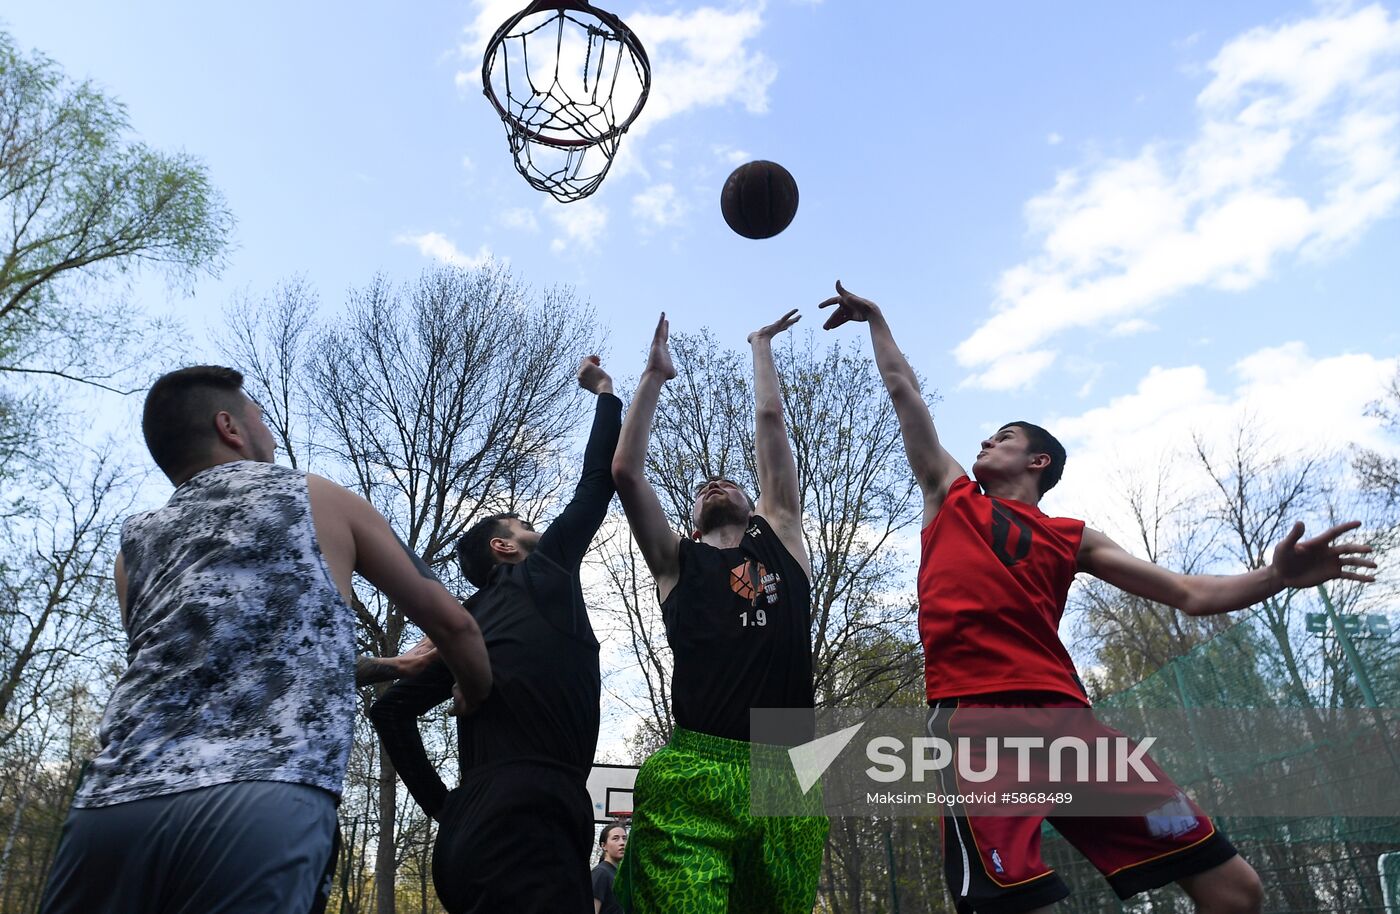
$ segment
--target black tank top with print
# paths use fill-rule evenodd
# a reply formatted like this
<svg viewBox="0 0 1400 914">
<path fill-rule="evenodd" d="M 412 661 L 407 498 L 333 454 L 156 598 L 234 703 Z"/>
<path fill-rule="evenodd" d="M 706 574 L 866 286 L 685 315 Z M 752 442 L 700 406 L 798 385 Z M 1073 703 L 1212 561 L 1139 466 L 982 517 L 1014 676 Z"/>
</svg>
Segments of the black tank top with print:
<svg viewBox="0 0 1400 914">
<path fill-rule="evenodd" d="M 763 518 L 754 514 L 740 546 L 724 549 L 687 539 L 680 543 L 678 582 L 661 607 L 674 665 L 672 700 L 675 723 L 681 728 L 740 741 L 750 740 L 750 708 L 812 708 L 814 702 L 811 639 L 810 585 L 806 574 Z M 801 737 L 781 741 L 801 742 Z"/>
</svg>

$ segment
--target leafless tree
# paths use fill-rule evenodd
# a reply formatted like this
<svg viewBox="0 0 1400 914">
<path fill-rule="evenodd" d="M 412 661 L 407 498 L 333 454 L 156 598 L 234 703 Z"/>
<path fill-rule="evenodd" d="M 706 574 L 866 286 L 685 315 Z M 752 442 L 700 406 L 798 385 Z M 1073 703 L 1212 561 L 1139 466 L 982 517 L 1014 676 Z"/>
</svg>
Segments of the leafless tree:
<svg viewBox="0 0 1400 914">
<path fill-rule="evenodd" d="M 0 910 L 25 914 L 37 910 L 54 850 L 84 763 L 95 750 L 95 735 L 103 697 L 78 676 L 72 675 L 51 687 L 45 697 L 44 713 L 35 716 L 0 749 L 0 834 Z"/>
<path fill-rule="evenodd" d="M 122 517 L 130 510 L 135 486 L 108 449 L 89 454 L 85 460 L 75 447 L 34 465 L 25 476 L 26 493 L 0 532 L 6 558 L 0 565 L 0 720 L 0 751 L 30 722 L 47 711 L 50 696 L 77 678 L 85 678 L 93 663 L 112 656 L 122 638 L 111 577 Z"/>
<path fill-rule="evenodd" d="M 1388 452 L 1365 448 L 1354 448 L 1352 454 L 1352 467 L 1357 475 L 1362 494 L 1379 517 L 1400 518 L 1400 459 L 1393 448 Z M 1367 415 L 1380 420 L 1382 428 L 1394 442 L 1400 442 L 1400 369 L 1397 369 L 1378 398 L 1368 406 Z M 1400 519 L 1383 526 L 1378 526 L 1371 531 L 1371 541 L 1378 547 L 1392 549 L 1400 544 Z"/>
<path fill-rule="evenodd" d="M 263 407 L 264 418 L 291 466 L 306 468 L 311 444 L 311 396 L 304 386 L 306 364 L 319 304 L 318 295 L 301 276 L 280 283 L 269 295 L 257 300 L 240 295 L 225 309 L 225 326 L 228 332 L 226 348 L 230 361 L 245 373 L 245 390 Z"/>
<path fill-rule="evenodd" d="M 1192 618 L 1174 608 L 1132 595 L 1090 576 L 1072 590 L 1069 606 L 1076 621 L 1075 649 L 1095 657 L 1097 662 L 1082 673 L 1092 699 L 1111 694 L 1130 686 L 1234 623 L 1230 616 Z M 1135 536 L 1123 545 L 1150 561 L 1186 573 L 1199 573 L 1218 552 L 1220 532 L 1212 525 L 1199 523 L 1199 514 L 1206 509 L 1201 494 L 1187 494 L 1182 479 L 1172 469 L 1172 460 L 1166 458 L 1157 467 L 1127 468 L 1116 481 L 1127 525 Z"/>
</svg>

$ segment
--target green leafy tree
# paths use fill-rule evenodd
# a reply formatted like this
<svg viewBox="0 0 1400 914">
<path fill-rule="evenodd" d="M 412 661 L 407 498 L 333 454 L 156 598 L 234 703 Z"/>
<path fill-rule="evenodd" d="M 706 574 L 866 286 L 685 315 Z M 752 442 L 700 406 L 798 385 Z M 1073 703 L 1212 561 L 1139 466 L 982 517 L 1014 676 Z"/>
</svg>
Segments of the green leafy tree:
<svg viewBox="0 0 1400 914">
<path fill-rule="evenodd" d="M 56 63 L 39 53 L 21 54 L 8 34 L 0 31 L 0 373 L 58 376 L 100 384 L 117 378 L 125 367 L 120 357 L 150 326 L 127 308 L 101 305 L 102 297 L 90 295 L 94 282 L 112 279 L 144 264 L 160 268 L 175 281 L 186 281 L 200 270 L 218 271 L 234 224 L 220 194 L 212 187 L 203 164 L 189 154 L 160 152 L 129 138 L 130 124 L 125 107 L 87 81 L 72 82 Z"/>
</svg>

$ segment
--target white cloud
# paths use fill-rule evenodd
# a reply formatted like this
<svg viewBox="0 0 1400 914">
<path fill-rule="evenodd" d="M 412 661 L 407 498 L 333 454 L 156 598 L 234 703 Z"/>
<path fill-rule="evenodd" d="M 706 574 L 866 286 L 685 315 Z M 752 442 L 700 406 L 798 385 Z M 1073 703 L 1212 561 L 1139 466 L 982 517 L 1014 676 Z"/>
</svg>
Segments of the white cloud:
<svg viewBox="0 0 1400 914">
<path fill-rule="evenodd" d="M 462 253 L 453 242 L 441 233 L 430 232 L 417 235 L 403 234 L 396 236 L 393 240 L 395 244 L 415 246 L 421 255 L 449 264 L 469 269 L 480 267 L 492 259 L 492 251 L 484 243 L 473 256 Z"/>
<path fill-rule="evenodd" d="M 499 27 L 521 9 L 523 5 L 519 0 L 473 0 L 475 15 L 465 28 L 465 38 L 459 49 L 462 57 L 471 67 L 456 74 L 456 80 L 459 87 L 466 83 L 480 87 L 480 65 L 488 42 Z"/>
<path fill-rule="evenodd" d="M 727 165 L 736 167 L 753 159 L 752 154 L 746 150 L 723 144 L 718 144 L 712 147 L 713 154 Z"/>
<path fill-rule="evenodd" d="M 1063 141 L 1063 137 L 1056 132 L 1052 132 L 1047 135 L 1046 140 L 1047 144 L 1054 146 L 1059 144 Z"/>
<path fill-rule="evenodd" d="M 626 20 L 646 46 L 653 64 L 653 90 L 637 128 L 644 131 L 667 119 L 698 107 L 709 107 L 738 102 L 751 113 L 763 113 L 767 110 L 768 90 L 776 78 L 777 68 L 767 57 L 749 46 L 763 28 L 762 3 L 750 3 L 726 8 L 702 7 L 687 13 L 633 15 Z"/>
<path fill-rule="evenodd" d="M 1315 358 L 1301 341 L 1256 351 L 1233 364 L 1230 379 L 1212 379 L 1202 366 L 1153 367 L 1139 382 L 1135 391 L 1078 415 L 1050 419 L 1044 424 L 1065 443 L 1069 456 L 1063 482 L 1047 496 L 1047 512 L 1062 510 L 1084 518 L 1115 538 L 1130 537 L 1127 528 L 1113 529 L 1120 510 L 1114 490 L 1126 471 L 1153 476 L 1160 465 L 1167 464 L 1183 493 L 1202 491 L 1209 481 L 1184 453 L 1191 449 L 1193 436 L 1200 436 L 1208 447 L 1226 445 L 1246 420 L 1256 435 L 1249 442 L 1269 454 L 1314 454 L 1321 448 L 1345 449 L 1350 443 L 1383 450 L 1391 449 L 1376 419 L 1365 416 L 1366 407 L 1394 374 L 1400 360 L 1358 353 Z"/>
<path fill-rule="evenodd" d="M 1044 350 L 1012 352 L 999 360 L 985 372 L 972 375 L 960 382 L 959 388 L 979 387 L 991 390 L 1010 390 L 1025 386 L 1054 362 L 1057 356 L 1055 352 Z"/>
<path fill-rule="evenodd" d="M 650 186 L 632 198 L 632 213 L 655 228 L 663 228 L 679 224 L 687 211 L 686 203 L 677 196 L 675 187 L 670 182 Z"/>
<path fill-rule="evenodd" d="M 1270 275 L 1281 256 L 1321 256 L 1353 240 L 1400 203 L 1400 22 L 1379 5 L 1353 11 L 1335 10 L 1283 26 L 1253 29 L 1225 45 L 1208 67 L 1213 76 L 1197 98 L 1199 132 L 1183 147 L 1153 142 L 1130 159 L 1112 159 L 1062 173 L 1051 189 L 1027 203 L 1026 215 L 1031 231 L 1042 238 L 1042 251 L 999 277 L 993 315 L 955 348 L 959 363 L 973 372 L 970 383 L 1004 389 L 1003 372 L 989 367 L 1011 356 L 1021 360 L 1020 382 L 1026 383 L 1055 360 L 1048 341 L 1072 328 L 1137 327 L 1142 315 L 1160 307 L 1171 297 L 1191 288 L 1247 289 Z"/>
<path fill-rule="evenodd" d="M 558 255 L 574 245 L 588 251 L 594 249 L 605 231 L 608 219 L 607 207 L 590 198 L 563 205 L 548 203 L 544 205 L 550 219 L 562 233 L 551 241 L 550 250 Z"/>
<path fill-rule="evenodd" d="M 535 214 L 529 209 L 522 207 L 504 209 L 499 215 L 500 223 L 508 228 L 531 232 L 537 232 L 539 227 Z"/>
<path fill-rule="evenodd" d="M 646 48 L 652 71 L 651 91 L 643 112 L 629 132 L 623 148 L 666 120 L 697 108 L 739 103 L 752 113 L 763 113 L 767 108 L 769 88 L 776 78 L 776 65 L 751 45 L 763 27 L 763 0 L 744 0 L 721 7 L 708 6 L 665 14 L 639 12 L 621 15 Z M 465 28 L 459 51 L 465 67 L 454 77 L 459 90 L 480 91 L 480 62 L 492 34 L 520 8 L 519 0 L 474 0 L 474 16 Z M 565 63 L 561 73 L 582 72 L 586 42 L 569 40 L 568 30 L 560 57 Z M 626 84 L 626 67 L 613 95 L 618 111 L 630 110 L 636 95 Z M 551 41 L 531 39 L 532 61 L 553 63 L 555 55 Z M 628 163 L 620 159 L 613 171 L 626 170 Z"/>
<path fill-rule="evenodd" d="M 1156 325 L 1144 319 L 1138 318 L 1132 318 L 1121 322 L 1113 326 L 1109 331 L 1110 335 L 1119 337 L 1135 335 L 1157 329 Z"/>
</svg>

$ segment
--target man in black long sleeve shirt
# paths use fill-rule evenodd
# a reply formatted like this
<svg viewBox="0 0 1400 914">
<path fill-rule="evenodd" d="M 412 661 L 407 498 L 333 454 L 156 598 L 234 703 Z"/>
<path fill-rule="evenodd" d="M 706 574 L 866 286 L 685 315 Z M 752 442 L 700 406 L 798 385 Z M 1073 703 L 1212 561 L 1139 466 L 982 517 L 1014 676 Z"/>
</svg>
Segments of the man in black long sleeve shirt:
<svg viewBox="0 0 1400 914">
<path fill-rule="evenodd" d="M 621 424 L 621 405 L 595 356 L 580 364 L 579 383 L 599 396 L 580 481 L 569 504 L 542 535 L 516 515 L 497 515 L 478 522 L 458 542 L 458 555 L 467 578 L 480 589 L 465 604 L 482 630 L 494 673 L 493 690 L 476 712 L 457 721 L 461 785 L 450 792 L 426 756 L 416 718 L 451 697 L 452 675 L 440 664 L 394 685 L 372 706 L 370 717 L 411 796 L 440 824 L 432 872 L 439 897 L 450 914 L 516 912 L 590 912 L 593 908 L 588 864 L 592 840 L 592 807 L 586 788 L 599 730 L 599 646 L 588 617 L 579 580 L 579 567 L 615 493 L 610 468 Z"/>
</svg>

